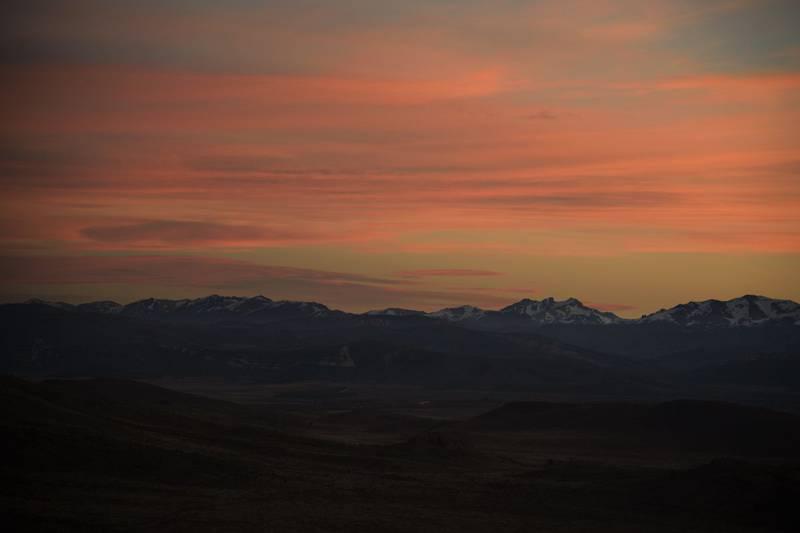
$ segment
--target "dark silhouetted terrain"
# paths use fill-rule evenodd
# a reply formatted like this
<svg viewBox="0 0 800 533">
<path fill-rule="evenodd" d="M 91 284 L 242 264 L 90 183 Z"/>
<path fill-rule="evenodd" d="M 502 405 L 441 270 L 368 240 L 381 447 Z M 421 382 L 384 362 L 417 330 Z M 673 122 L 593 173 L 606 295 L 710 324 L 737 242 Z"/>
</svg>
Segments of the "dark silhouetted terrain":
<svg viewBox="0 0 800 533">
<path fill-rule="evenodd" d="M 31 382 L 6 377 L 2 381 L 3 506 L 6 523 L 15 523 L 15 530 L 64 531 L 533 531 L 792 531 L 798 524 L 794 506 L 798 496 L 800 419 L 793 415 L 727 404 L 685 401 L 650 405 L 620 403 L 592 404 L 512 403 L 467 419 L 427 418 L 422 407 L 416 415 L 400 414 L 389 408 L 329 410 L 325 403 L 241 404 L 183 394 L 140 382 L 107 379 Z"/>
<path fill-rule="evenodd" d="M 561 395 L 569 398 L 653 401 L 692 398 L 754 404 L 800 412 L 800 327 L 794 323 L 797 303 L 749 296 L 727 302 L 690 304 L 629 321 L 588 308 L 576 300 L 525 300 L 500 311 L 452 309 L 433 313 L 387 310 L 356 315 L 332 310 L 318 303 L 273 301 L 262 297 L 240 298 L 214 296 L 193 300 L 145 300 L 122 306 L 108 302 L 79 305 L 36 303 L 0 305 L 1 345 L 0 372 L 37 378 L 98 376 L 143 379 L 166 377 L 221 377 L 263 383 L 286 383 L 308 380 L 355 383 L 376 383 L 496 391 L 523 390 L 539 396 Z"/>
<path fill-rule="evenodd" d="M 689 304 L 630 321 L 586 307 L 577 300 L 524 300 L 501 311 L 459 308 L 430 313 L 391 309 L 356 315 L 331 310 L 321 304 L 212 296 L 196 300 L 147 300 L 122 307 L 109 301 L 77 306 L 37 302 L 0 306 L 2 437 L 2 506 L 15 531 L 700 531 L 795 531 L 799 526 L 794 506 L 800 494 L 800 380 L 795 303 L 754 297 Z"/>
</svg>

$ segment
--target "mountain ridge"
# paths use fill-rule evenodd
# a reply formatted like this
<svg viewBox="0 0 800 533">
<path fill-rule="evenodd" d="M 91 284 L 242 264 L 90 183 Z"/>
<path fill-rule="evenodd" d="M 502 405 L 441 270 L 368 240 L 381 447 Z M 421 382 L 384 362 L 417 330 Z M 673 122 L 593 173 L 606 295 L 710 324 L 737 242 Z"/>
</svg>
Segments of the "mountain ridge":
<svg viewBox="0 0 800 533">
<path fill-rule="evenodd" d="M 470 305 L 445 308 L 431 312 L 402 308 L 389 308 L 358 313 L 353 313 L 332 309 L 321 303 L 285 300 L 273 300 L 262 295 L 249 297 L 212 295 L 193 299 L 168 299 L 148 298 L 124 304 L 106 300 L 76 304 L 31 299 L 23 303 L 52 306 L 61 310 L 158 318 L 262 318 L 281 315 L 306 318 L 383 317 L 421 317 L 457 323 L 471 324 L 507 321 L 531 325 L 630 325 L 664 323 L 687 327 L 748 327 L 777 322 L 787 324 L 800 325 L 800 304 L 787 299 L 777 299 L 750 294 L 728 300 L 713 299 L 683 303 L 632 319 L 620 317 L 609 311 L 603 311 L 586 305 L 576 298 L 560 300 L 550 297 L 539 300 L 524 298 L 498 310 L 489 310 Z"/>
</svg>

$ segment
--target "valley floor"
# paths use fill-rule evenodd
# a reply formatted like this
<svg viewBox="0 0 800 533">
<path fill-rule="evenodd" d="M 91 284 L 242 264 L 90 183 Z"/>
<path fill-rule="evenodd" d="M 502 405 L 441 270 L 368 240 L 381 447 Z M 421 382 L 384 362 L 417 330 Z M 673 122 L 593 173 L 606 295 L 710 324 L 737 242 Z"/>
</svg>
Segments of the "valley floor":
<svg viewBox="0 0 800 533">
<path fill-rule="evenodd" d="M 791 531 L 800 525 L 793 509 L 800 493 L 797 416 L 731 405 L 697 402 L 648 405 L 613 403 L 506 402 L 528 398 L 473 394 L 469 391 L 419 390 L 389 387 L 354 388 L 339 384 L 298 384 L 259 389 L 229 383 L 182 380 L 168 385 L 204 395 L 192 395 L 144 383 L 119 380 L 26 381 L 4 377 L 0 399 L 3 461 L 0 503 L 12 531 L 553 531 L 682 531 Z M 714 420 L 722 424 L 715 433 L 702 429 Z"/>
</svg>

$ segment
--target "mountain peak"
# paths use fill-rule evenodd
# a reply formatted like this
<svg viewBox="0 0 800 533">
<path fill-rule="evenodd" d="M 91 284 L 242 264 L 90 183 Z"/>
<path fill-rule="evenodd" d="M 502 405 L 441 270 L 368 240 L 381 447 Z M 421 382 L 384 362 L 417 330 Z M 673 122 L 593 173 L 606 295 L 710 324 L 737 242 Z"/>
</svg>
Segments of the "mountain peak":
<svg viewBox="0 0 800 533">
<path fill-rule="evenodd" d="M 402 308 L 387 308 L 383 309 L 371 310 L 363 314 L 370 316 L 421 316 L 426 314 L 422 311 Z"/>
<path fill-rule="evenodd" d="M 41 305 L 61 309 L 68 310 L 73 308 L 73 305 L 68 303 L 57 301 L 47 301 L 42 299 L 36 298 L 32 298 L 25 301 L 24 304 L 31 305 Z"/>
<path fill-rule="evenodd" d="M 435 318 L 439 318 L 452 321 L 477 320 L 483 318 L 487 313 L 486 311 L 477 307 L 470 305 L 464 305 L 462 306 L 442 309 L 428 314 L 426 315 Z"/>
<path fill-rule="evenodd" d="M 789 300 L 780 300 L 758 295 L 750 294 L 724 301 L 712 299 L 697 302 L 693 301 L 643 316 L 638 322 L 645 323 L 654 323 L 659 322 L 672 323 L 684 326 L 702 326 L 706 327 L 733 326 L 751 326 L 769 322 L 782 322 L 800 325 L 800 304 Z"/>
<path fill-rule="evenodd" d="M 563 301 L 559 301 L 552 297 L 548 297 L 540 301 L 525 299 L 504 308 L 498 311 L 502 314 L 526 317 L 535 322 L 542 324 L 569 323 L 594 324 L 608 324 L 622 322 L 620 318 L 612 313 L 604 312 L 588 307 L 575 298 L 569 298 Z"/>
</svg>

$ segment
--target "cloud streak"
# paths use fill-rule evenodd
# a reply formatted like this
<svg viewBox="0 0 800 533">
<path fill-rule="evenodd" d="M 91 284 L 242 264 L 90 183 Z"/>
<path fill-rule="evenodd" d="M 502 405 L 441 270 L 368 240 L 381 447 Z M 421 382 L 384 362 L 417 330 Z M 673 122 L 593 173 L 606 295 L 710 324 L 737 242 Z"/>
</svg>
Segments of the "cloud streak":
<svg viewBox="0 0 800 533">
<path fill-rule="evenodd" d="M 218 287 L 231 288 L 251 286 L 277 281 L 311 282 L 319 284 L 336 284 L 357 283 L 395 285 L 402 282 L 388 278 L 378 278 L 364 275 L 309 269 L 267 265 L 231 259 L 187 256 L 139 255 L 135 256 L 58 256 L 54 257 L 18 256 L 0 257 L 0 271 L 5 279 L 12 283 L 29 284 L 141 284 L 192 287 Z"/>
<path fill-rule="evenodd" d="M 285 230 L 278 230 L 246 225 L 230 225 L 208 222 L 165 220 L 156 220 L 130 224 L 105 226 L 93 226 L 81 229 L 81 234 L 91 240 L 106 244 L 113 243 L 123 245 L 180 246 L 215 245 L 233 246 L 256 245 L 279 242 L 291 242 L 311 238 L 311 236 L 303 233 Z"/>
<path fill-rule="evenodd" d="M 463 269 L 419 269 L 415 270 L 406 270 L 395 273 L 402 278 L 413 278 L 446 277 L 487 277 L 502 276 L 502 273 L 489 270 Z"/>
<path fill-rule="evenodd" d="M 469 303 L 494 306 L 503 305 L 508 297 L 499 297 L 494 294 L 478 290 L 455 290 L 429 289 L 418 287 L 408 281 L 349 273 L 268 265 L 245 261 L 196 256 L 170 256 L 140 255 L 136 256 L 64 256 L 56 257 L 18 256 L 0 256 L 0 274 L 8 283 L 8 289 L 0 291 L 0 295 L 20 295 L 25 287 L 34 287 L 39 294 L 48 294 L 54 287 L 92 285 L 113 291 L 115 286 L 132 286 L 134 294 L 146 294 L 150 291 L 178 290 L 187 295 L 202 295 L 217 291 L 238 291 L 252 294 L 263 293 L 278 299 L 324 300 L 344 309 L 369 309 L 382 305 L 404 305 L 415 304 L 426 309 L 435 309 L 448 305 Z"/>
</svg>

